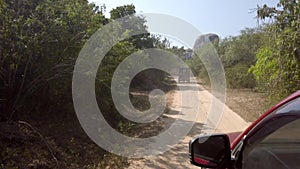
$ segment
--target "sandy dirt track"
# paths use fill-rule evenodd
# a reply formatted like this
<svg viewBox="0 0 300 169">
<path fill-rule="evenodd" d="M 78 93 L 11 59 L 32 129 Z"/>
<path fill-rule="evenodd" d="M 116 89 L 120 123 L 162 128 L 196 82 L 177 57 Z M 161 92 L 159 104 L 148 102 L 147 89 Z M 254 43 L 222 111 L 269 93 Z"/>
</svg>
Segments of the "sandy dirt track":
<svg viewBox="0 0 300 169">
<path fill-rule="evenodd" d="M 190 164 L 189 160 L 188 151 L 188 144 L 191 139 L 196 136 L 206 133 L 225 133 L 244 130 L 251 123 L 248 123 L 238 115 L 225 105 L 224 106 L 223 113 L 216 115 L 219 117 L 209 116 L 209 115 L 212 104 L 212 95 L 206 90 L 205 90 L 194 81 L 194 83 L 188 83 L 178 84 L 186 89 L 181 91 L 176 91 L 171 95 L 172 99 L 172 103 L 170 107 L 172 111 L 182 111 L 182 94 L 191 95 L 197 93 L 199 97 L 197 99 L 193 98 L 188 101 L 193 105 L 195 101 L 199 105 L 199 109 L 198 115 L 193 127 L 185 138 L 175 145 L 168 151 L 156 156 L 151 156 L 140 159 L 130 159 L 129 162 L 130 164 L 129 169 L 148 169 L 152 168 L 157 169 L 168 169 L 174 168 L 178 169 L 195 168 L 201 168 Z M 165 116 L 176 119 L 183 117 L 178 114 L 173 115 L 169 114 Z M 209 125 L 209 121 L 213 121 L 217 124 L 215 128 L 213 125 Z M 207 128 L 210 128 L 210 131 L 206 131 Z"/>
</svg>

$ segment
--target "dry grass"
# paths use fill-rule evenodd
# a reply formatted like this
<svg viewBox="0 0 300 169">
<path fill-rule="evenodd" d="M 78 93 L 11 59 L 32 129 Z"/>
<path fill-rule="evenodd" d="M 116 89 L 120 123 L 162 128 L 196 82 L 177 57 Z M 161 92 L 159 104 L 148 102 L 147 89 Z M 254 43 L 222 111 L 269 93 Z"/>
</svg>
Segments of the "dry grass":
<svg viewBox="0 0 300 169">
<path fill-rule="evenodd" d="M 234 111 L 247 121 L 249 122 L 253 122 L 255 120 L 262 114 L 267 110 L 267 102 L 266 98 L 263 93 L 255 92 L 249 89 L 227 89 L 226 96 L 226 105 Z"/>
<path fill-rule="evenodd" d="M 265 97 L 264 93 L 253 91 L 255 90 L 247 89 L 233 89 L 227 88 L 226 91 L 226 105 L 243 118 L 248 122 L 252 122 L 255 120 L 267 110 L 270 106 L 270 101 L 268 101 L 266 95 Z M 198 79 L 199 84 L 209 91 L 211 90 L 211 88 L 207 81 L 202 79 Z"/>
</svg>

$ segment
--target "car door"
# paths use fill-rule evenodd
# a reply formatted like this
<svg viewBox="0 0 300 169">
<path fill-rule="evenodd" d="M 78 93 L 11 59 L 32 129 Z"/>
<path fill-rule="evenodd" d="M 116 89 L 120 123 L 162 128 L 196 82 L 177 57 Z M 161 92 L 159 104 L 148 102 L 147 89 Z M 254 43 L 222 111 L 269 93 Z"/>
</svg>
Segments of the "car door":
<svg viewBox="0 0 300 169">
<path fill-rule="evenodd" d="M 250 169 L 291 169 L 300 168 L 300 97 L 289 102 L 278 109 L 269 115 L 263 120 L 251 131 L 245 137 L 243 145 L 239 153 L 236 161 L 235 168 Z"/>
</svg>

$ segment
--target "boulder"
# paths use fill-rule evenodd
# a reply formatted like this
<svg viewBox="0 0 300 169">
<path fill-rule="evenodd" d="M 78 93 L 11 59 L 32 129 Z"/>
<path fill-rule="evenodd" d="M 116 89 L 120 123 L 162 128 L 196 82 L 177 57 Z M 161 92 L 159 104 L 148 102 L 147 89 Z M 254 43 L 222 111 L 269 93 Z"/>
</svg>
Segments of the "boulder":
<svg viewBox="0 0 300 169">
<path fill-rule="evenodd" d="M 210 43 L 216 42 L 217 44 L 219 41 L 219 36 L 217 34 L 209 33 L 210 34 L 201 35 L 197 38 L 194 44 L 193 49 L 195 51 L 201 48 L 202 46 L 203 48 L 203 45 Z"/>
</svg>

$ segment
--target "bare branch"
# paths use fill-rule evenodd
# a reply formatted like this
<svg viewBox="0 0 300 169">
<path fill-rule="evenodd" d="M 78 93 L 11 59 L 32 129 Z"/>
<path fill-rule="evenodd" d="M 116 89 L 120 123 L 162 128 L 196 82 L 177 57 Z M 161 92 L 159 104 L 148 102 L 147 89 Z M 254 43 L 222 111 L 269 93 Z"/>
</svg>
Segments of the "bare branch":
<svg viewBox="0 0 300 169">
<path fill-rule="evenodd" d="M 57 168 L 59 168 L 59 163 L 55 155 L 54 154 L 52 149 L 50 145 L 42 134 L 36 129 L 28 123 L 24 121 L 18 121 L 18 123 L 24 125 L 28 127 L 32 130 L 37 134 L 38 134 L 41 139 L 46 145 L 48 149 L 51 154 L 53 159 L 55 160 Z"/>
</svg>

